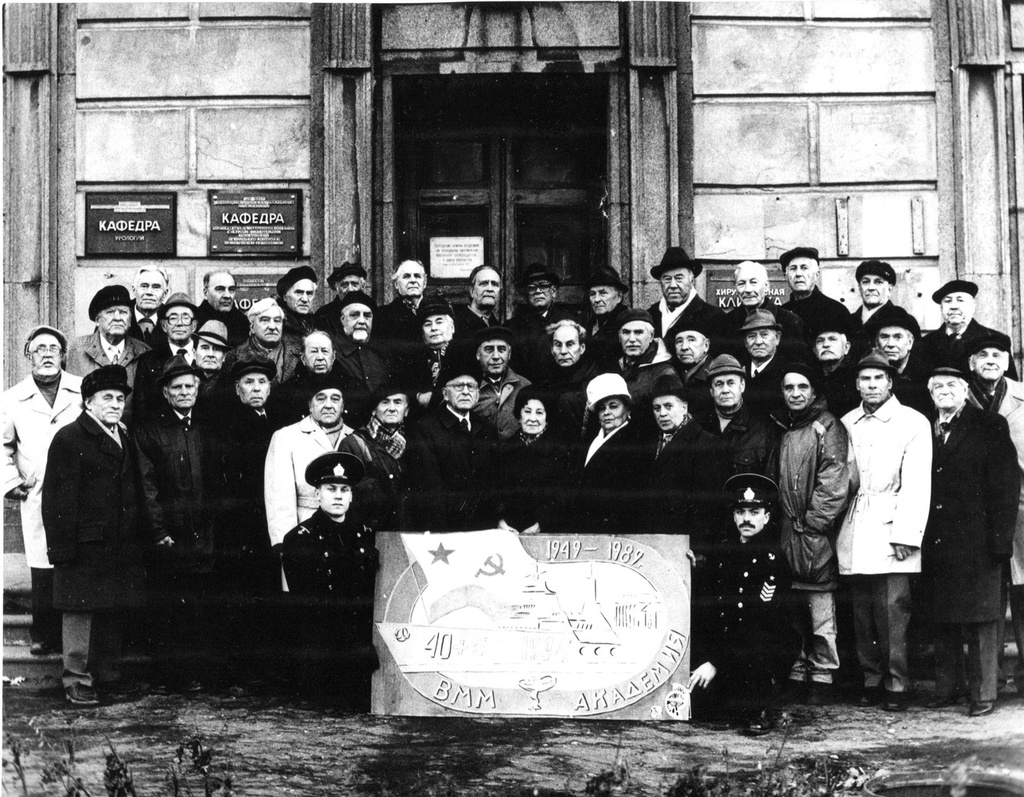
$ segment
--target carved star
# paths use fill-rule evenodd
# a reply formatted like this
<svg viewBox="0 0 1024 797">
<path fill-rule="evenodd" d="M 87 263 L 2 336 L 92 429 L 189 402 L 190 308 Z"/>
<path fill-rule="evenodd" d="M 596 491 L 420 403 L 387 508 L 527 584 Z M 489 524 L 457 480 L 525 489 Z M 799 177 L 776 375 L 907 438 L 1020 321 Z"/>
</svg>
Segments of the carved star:
<svg viewBox="0 0 1024 797">
<path fill-rule="evenodd" d="M 446 549 L 441 542 L 435 551 L 430 551 L 433 557 L 431 564 L 441 561 L 446 564 L 450 564 L 448 558 L 454 551 L 454 549 Z"/>
</svg>

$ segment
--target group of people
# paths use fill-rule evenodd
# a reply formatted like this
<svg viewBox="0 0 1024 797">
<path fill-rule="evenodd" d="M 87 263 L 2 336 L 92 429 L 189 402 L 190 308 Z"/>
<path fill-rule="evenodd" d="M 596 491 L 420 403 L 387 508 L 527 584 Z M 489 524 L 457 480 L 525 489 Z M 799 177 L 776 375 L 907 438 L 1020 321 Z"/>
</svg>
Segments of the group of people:
<svg viewBox="0 0 1024 797">
<path fill-rule="evenodd" d="M 455 306 L 428 289 L 424 264 L 408 259 L 393 268 L 394 301 L 378 307 L 359 264 L 345 263 L 326 277 L 335 297 L 313 313 L 318 277 L 307 265 L 294 268 L 244 314 L 235 306 L 235 279 L 225 270 L 205 275 L 203 302 L 169 291 L 167 273 L 147 265 L 132 286 L 106 285 L 89 302 L 94 333 L 72 340 L 51 326 L 31 329 L 24 346 L 32 374 L 4 394 L 5 493 L 19 500 L 33 585 L 33 653 L 63 650 L 65 695 L 73 704 L 96 704 L 100 693 L 131 691 L 117 669 L 123 611 L 150 606 L 157 679 L 166 688 L 202 689 L 205 646 L 220 645 L 242 673 L 254 668 L 252 607 L 284 599 L 303 640 L 326 646 L 368 639 L 376 556 L 374 530 L 461 531 L 500 527 L 523 533 L 687 534 L 693 551 L 691 690 L 698 713 L 737 711 L 749 733 L 768 732 L 781 693 L 818 703 L 830 700 L 839 659 L 836 591 L 850 594 L 861 703 L 899 712 L 908 706 L 907 632 L 912 608 L 935 628 L 936 690 L 929 705 L 951 705 L 969 693 L 972 716 L 994 711 L 1002 620 L 1008 595 L 1019 652 L 1024 650 L 1024 513 L 1019 511 L 1024 460 L 1024 387 L 1016 379 L 1009 337 L 973 320 L 977 285 L 954 279 L 934 293 L 944 325 L 924 337 L 914 316 L 890 301 L 897 273 L 884 261 L 867 260 L 855 270 L 862 306 L 852 311 L 820 292 L 818 251 L 800 246 L 779 259 L 793 296 L 782 306 L 767 301 L 768 269 L 750 260 L 734 267 L 737 306 L 726 312 L 705 302 L 693 287 L 703 265 L 673 246 L 651 270 L 663 296 L 647 310 L 628 306 L 628 287 L 612 268 L 599 267 L 587 278 L 588 305 L 581 313 L 557 303 L 561 275 L 542 264 L 529 265 L 517 280 L 524 301 L 506 323 L 499 321 L 502 281 L 496 269 L 480 265 L 468 276 L 468 304 Z"/>
</svg>

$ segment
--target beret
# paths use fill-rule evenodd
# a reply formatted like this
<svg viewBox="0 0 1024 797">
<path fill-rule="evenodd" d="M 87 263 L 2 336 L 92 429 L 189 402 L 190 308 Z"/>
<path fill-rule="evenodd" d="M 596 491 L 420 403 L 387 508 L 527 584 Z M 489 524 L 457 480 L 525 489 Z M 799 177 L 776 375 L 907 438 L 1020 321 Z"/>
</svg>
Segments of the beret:
<svg viewBox="0 0 1024 797">
<path fill-rule="evenodd" d="M 310 266 L 298 266 L 291 269 L 278 280 L 276 288 L 279 296 L 282 296 L 298 282 L 307 279 L 313 281 L 315 285 L 319 281 L 316 273 Z"/>
<path fill-rule="evenodd" d="M 181 355 L 175 355 L 166 361 L 157 380 L 159 385 L 165 385 L 177 377 L 184 375 L 192 375 L 197 377 L 201 377 L 201 371 L 194 366 L 189 364 L 187 360 Z"/>
<path fill-rule="evenodd" d="M 60 344 L 62 350 L 67 350 L 67 341 L 65 335 L 59 330 L 53 327 L 46 325 L 39 325 L 31 329 L 26 337 L 25 350 L 27 355 L 29 345 L 34 339 L 40 335 L 45 334 L 49 334 L 55 337 Z"/>
<path fill-rule="evenodd" d="M 767 310 L 761 309 L 755 311 L 749 315 L 740 330 L 742 332 L 748 332 L 763 329 L 773 329 L 781 332 L 782 328 L 772 313 Z"/>
<path fill-rule="evenodd" d="M 312 460 L 307 466 L 304 473 L 305 481 L 310 485 L 316 487 L 326 483 L 346 484 L 351 486 L 357 484 L 364 477 L 365 467 L 362 461 L 355 455 L 344 452 L 330 452 L 321 455 Z"/>
<path fill-rule="evenodd" d="M 714 325 L 711 321 L 697 317 L 683 318 L 678 321 L 670 328 L 665 336 L 666 343 L 670 343 L 674 341 L 675 337 L 681 333 L 688 332 L 698 332 L 708 339 L 711 339 L 715 330 Z"/>
<path fill-rule="evenodd" d="M 979 289 L 977 284 L 965 280 L 955 279 L 948 282 L 932 294 L 932 301 L 939 304 L 947 295 L 957 292 L 964 292 L 975 298 Z"/>
<path fill-rule="evenodd" d="M 474 341 L 477 346 L 489 340 L 502 340 L 510 346 L 514 346 L 514 334 L 511 330 L 503 326 L 497 325 L 478 330 L 474 334 Z"/>
<path fill-rule="evenodd" d="M 816 392 L 820 389 L 820 373 L 816 368 L 807 363 L 798 361 L 793 361 L 783 366 L 780 372 L 780 382 L 782 382 L 788 374 L 794 373 L 799 374 L 805 377 Z"/>
<path fill-rule="evenodd" d="M 785 252 L 781 255 L 779 261 L 783 269 L 787 268 L 789 263 L 794 259 L 800 257 L 813 259 L 817 262 L 819 259 L 819 252 L 816 248 L 810 247 L 796 247 Z"/>
<path fill-rule="evenodd" d="M 589 275 L 586 282 L 587 289 L 600 286 L 607 286 L 614 287 L 622 291 L 628 291 L 628 287 L 622 280 L 618 273 L 613 269 L 607 266 L 600 266 Z"/>
<path fill-rule="evenodd" d="M 534 263 L 527 267 L 520 278 L 518 284 L 523 288 L 534 282 L 543 281 L 549 281 L 556 287 L 561 284 L 561 279 L 557 273 L 543 264 L 539 263 Z"/>
<path fill-rule="evenodd" d="M 977 353 L 986 348 L 995 348 L 1012 355 L 1012 345 L 1009 337 L 1004 333 L 993 330 L 982 336 L 968 342 L 964 352 L 969 356 Z"/>
<path fill-rule="evenodd" d="M 202 340 L 206 342 L 225 349 L 231 348 L 227 339 L 228 332 L 226 326 L 223 322 L 212 319 L 205 322 L 192 336 L 194 340 Z"/>
<path fill-rule="evenodd" d="M 877 260 L 865 260 L 856 268 L 855 277 L 858 282 L 865 276 L 870 275 L 878 276 L 893 285 L 897 284 L 895 271 L 891 265 L 885 262 Z"/>
<path fill-rule="evenodd" d="M 628 308 L 619 315 L 617 322 L 617 328 L 621 329 L 625 324 L 633 322 L 643 322 L 649 324 L 653 329 L 655 326 L 652 315 L 646 310 L 638 308 Z"/>
<path fill-rule="evenodd" d="M 691 271 L 694 277 L 698 276 L 702 273 L 703 267 L 702 263 L 691 258 L 683 247 L 668 247 L 658 265 L 650 269 L 651 276 L 658 278 L 668 271 L 685 268 Z"/>
<path fill-rule="evenodd" d="M 360 290 L 352 290 L 345 293 L 339 302 L 339 310 L 353 304 L 360 304 L 368 307 L 375 314 L 378 310 L 378 306 L 372 297 Z"/>
<path fill-rule="evenodd" d="M 333 286 L 338 281 L 342 278 L 348 276 L 358 276 L 364 279 L 368 276 L 367 272 L 360 264 L 346 261 L 339 266 L 335 266 L 328 276 L 326 281 L 329 286 Z"/>
<path fill-rule="evenodd" d="M 104 310 L 117 306 L 131 308 L 131 300 L 127 287 L 115 284 L 102 287 L 94 296 L 90 302 L 88 310 L 90 320 L 95 321 L 98 314 Z"/>
<path fill-rule="evenodd" d="M 273 361 L 260 357 L 252 358 L 239 359 L 232 365 L 230 373 L 231 379 L 235 381 L 250 373 L 263 373 L 268 379 L 272 380 L 276 377 L 277 371 L 276 365 Z"/>
<path fill-rule="evenodd" d="M 107 365 L 89 373 L 83 379 L 81 386 L 81 392 L 83 399 L 88 398 L 100 391 L 107 390 L 117 390 L 122 392 L 126 397 L 131 394 L 132 389 L 128 384 L 127 370 L 122 365 Z"/>
<path fill-rule="evenodd" d="M 190 310 L 194 316 L 197 312 L 197 308 L 193 303 L 188 295 L 182 292 L 177 292 L 170 295 L 158 309 L 158 319 L 162 321 L 171 307 L 184 307 Z"/>
</svg>

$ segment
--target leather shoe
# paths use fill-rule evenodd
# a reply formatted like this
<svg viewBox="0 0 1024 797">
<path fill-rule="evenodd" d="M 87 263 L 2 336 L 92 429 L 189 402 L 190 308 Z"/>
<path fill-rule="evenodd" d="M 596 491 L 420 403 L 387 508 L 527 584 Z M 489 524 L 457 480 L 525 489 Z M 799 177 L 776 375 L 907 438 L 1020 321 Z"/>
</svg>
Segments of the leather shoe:
<svg viewBox="0 0 1024 797">
<path fill-rule="evenodd" d="M 962 695 L 957 694 L 951 695 L 935 695 L 923 704 L 926 709 L 939 709 L 955 705 L 960 701 Z"/>
<path fill-rule="evenodd" d="M 771 732 L 775 726 L 775 722 L 767 710 L 762 710 L 761 712 L 749 720 L 746 727 L 743 731 L 746 735 L 753 736 L 763 736 Z"/>
<path fill-rule="evenodd" d="M 831 704 L 834 700 L 834 694 L 832 684 L 828 683 L 812 682 L 808 684 L 808 688 L 806 701 L 807 705 L 816 706 L 822 706 Z"/>
<path fill-rule="evenodd" d="M 894 692 L 886 691 L 882 707 L 883 711 L 896 713 L 906 711 L 908 699 L 904 692 Z"/>
<path fill-rule="evenodd" d="M 75 705 L 86 706 L 94 706 L 99 704 L 100 702 L 94 689 L 90 686 L 79 683 L 75 683 L 65 688 L 65 696 L 68 701 Z"/>
<path fill-rule="evenodd" d="M 883 691 L 880 687 L 867 687 L 861 693 L 856 701 L 856 705 L 863 707 L 870 707 L 882 703 L 884 698 Z"/>
<path fill-rule="evenodd" d="M 972 702 L 968 711 L 968 716 L 975 717 L 987 716 L 993 713 L 995 709 L 995 701 L 982 701 L 980 702 Z"/>
<path fill-rule="evenodd" d="M 115 697 L 124 698 L 133 697 L 138 695 L 148 687 L 137 681 L 123 678 L 118 680 L 101 685 L 101 690 Z"/>
</svg>

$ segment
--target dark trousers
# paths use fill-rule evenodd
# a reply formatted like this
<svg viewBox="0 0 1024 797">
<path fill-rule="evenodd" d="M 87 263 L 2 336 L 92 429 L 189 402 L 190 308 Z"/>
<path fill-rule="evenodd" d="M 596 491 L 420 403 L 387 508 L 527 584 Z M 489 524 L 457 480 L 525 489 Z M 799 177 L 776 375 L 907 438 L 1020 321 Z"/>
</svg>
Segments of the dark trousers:
<svg viewBox="0 0 1024 797">
<path fill-rule="evenodd" d="M 1017 658 L 1014 668 L 1014 683 L 1019 694 L 1024 694 L 1024 585 L 1010 585 L 1009 590 L 1009 599 L 1013 631 L 1017 647 Z"/>
<path fill-rule="evenodd" d="M 63 643 L 63 668 L 62 681 L 65 688 L 77 683 L 89 686 L 117 681 L 120 677 L 119 662 L 121 654 L 121 615 L 113 612 L 64 612 L 62 621 Z"/>
<path fill-rule="evenodd" d="M 53 570 L 48 568 L 31 568 L 32 612 L 32 625 L 30 631 L 30 638 L 33 643 L 41 643 L 54 650 L 60 650 L 62 631 L 62 622 L 61 613 L 53 609 Z"/>
<path fill-rule="evenodd" d="M 966 677 L 972 703 L 996 701 L 999 650 L 998 641 L 998 621 L 960 624 L 946 623 L 935 624 L 936 683 L 935 694 L 940 697 L 949 697 L 961 691 Z M 967 645 L 966 664 L 963 649 L 965 638 Z"/>
<path fill-rule="evenodd" d="M 207 595 L 209 591 L 210 574 L 200 573 L 165 572 L 156 574 L 151 580 L 150 601 L 150 621 L 152 637 L 154 676 L 159 683 L 169 686 L 181 686 L 210 675 L 207 665 L 206 654 L 215 641 L 210 638 L 207 607 Z"/>
<path fill-rule="evenodd" d="M 891 692 L 906 692 L 909 684 L 907 649 L 907 630 L 909 625 L 911 603 L 909 574 L 878 574 L 852 577 L 851 582 L 857 655 L 862 670 L 865 688 L 876 688 L 880 686 Z"/>
</svg>

